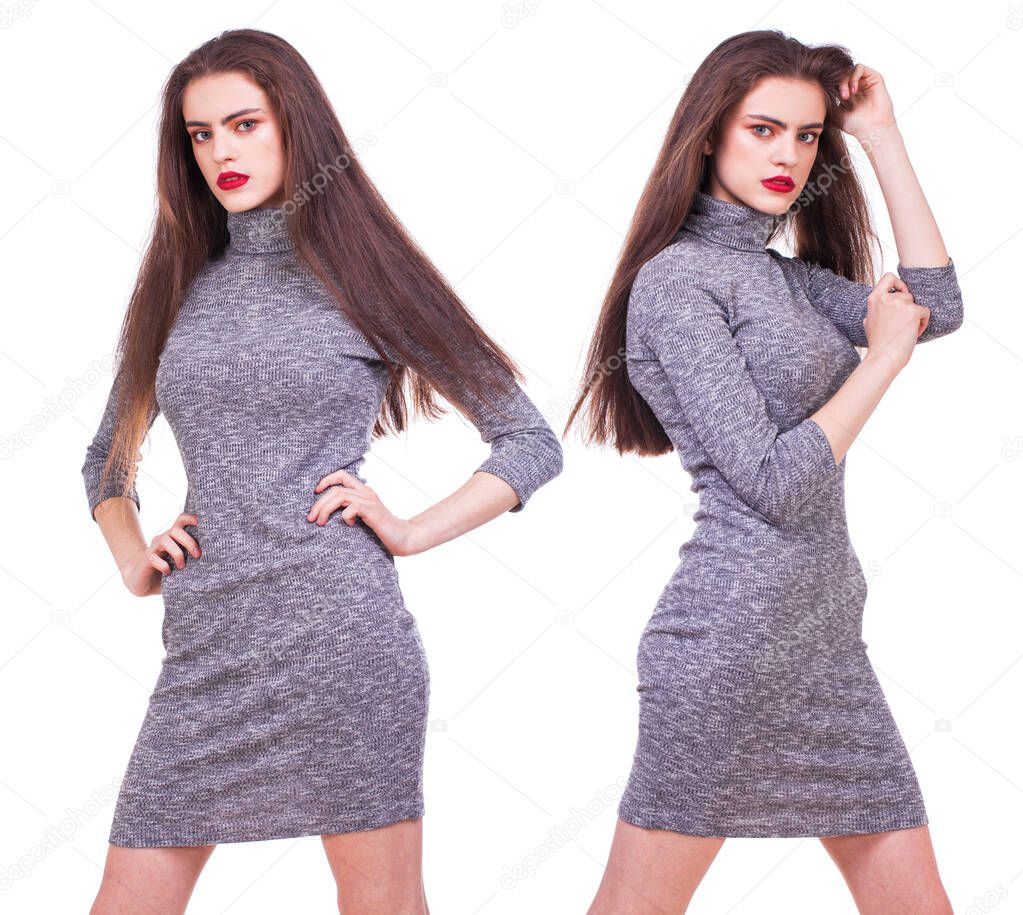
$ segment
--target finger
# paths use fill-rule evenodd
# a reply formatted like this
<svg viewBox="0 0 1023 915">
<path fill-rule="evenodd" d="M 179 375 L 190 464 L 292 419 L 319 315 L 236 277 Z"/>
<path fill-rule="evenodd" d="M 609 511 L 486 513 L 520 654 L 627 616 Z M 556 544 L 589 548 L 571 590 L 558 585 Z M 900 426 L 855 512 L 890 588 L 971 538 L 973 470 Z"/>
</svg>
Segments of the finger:
<svg viewBox="0 0 1023 915">
<path fill-rule="evenodd" d="M 334 488 L 314 504 L 306 520 L 314 521 L 322 526 L 327 523 L 331 514 L 338 508 L 349 503 L 357 497 L 350 491 L 339 488 Z"/>
<path fill-rule="evenodd" d="M 180 547 L 168 533 L 163 535 L 160 540 L 160 547 L 170 554 L 173 559 L 176 566 L 179 570 L 183 568 L 185 563 L 184 554 Z"/>
<path fill-rule="evenodd" d="M 895 277 L 893 273 L 887 272 L 881 275 L 876 282 L 873 291 L 876 292 L 886 292 L 890 289 L 892 282 Z"/>
<path fill-rule="evenodd" d="M 341 518 L 350 526 L 354 526 L 356 520 L 360 515 L 360 510 L 358 505 L 353 504 L 344 510 L 341 514 Z"/>
<path fill-rule="evenodd" d="M 176 540 L 184 545 L 194 557 L 198 558 L 201 554 L 201 550 L 196 540 L 189 534 L 180 527 L 173 527 L 170 533 Z"/>
<path fill-rule="evenodd" d="M 338 485 L 347 486 L 352 489 L 358 490 L 366 485 L 359 478 L 345 470 L 340 469 L 324 477 L 316 487 L 316 491 L 330 485 Z"/>
<path fill-rule="evenodd" d="M 340 469 L 321 479 L 314 491 L 319 491 L 326 486 L 333 485 L 345 485 L 355 490 L 358 490 L 366 485 L 359 478 L 345 470 Z"/>
<path fill-rule="evenodd" d="M 344 483 L 344 481 L 340 475 L 341 471 L 334 471 L 320 479 L 314 488 L 314 492 L 319 492 L 332 485 L 340 485 Z"/>
<path fill-rule="evenodd" d="M 176 523 L 181 526 L 183 526 L 187 524 L 198 525 L 199 520 L 197 516 L 192 514 L 183 513 L 179 515 Z"/>
<path fill-rule="evenodd" d="M 891 272 L 885 272 L 879 279 L 874 288 L 886 292 L 899 291 L 908 292 L 908 287 L 898 274 Z"/>
<path fill-rule="evenodd" d="M 149 564 L 155 569 L 165 575 L 171 573 L 171 568 L 168 562 L 156 552 L 151 552 L 148 556 Z"/>
<path fill-rule="evenodd" d="M 305 517 L 310 521 L 315 521 L 323 511 L 332 511 L 331 504 L 336 490 L 332 489 L 316 500 Z"/>
</svg>

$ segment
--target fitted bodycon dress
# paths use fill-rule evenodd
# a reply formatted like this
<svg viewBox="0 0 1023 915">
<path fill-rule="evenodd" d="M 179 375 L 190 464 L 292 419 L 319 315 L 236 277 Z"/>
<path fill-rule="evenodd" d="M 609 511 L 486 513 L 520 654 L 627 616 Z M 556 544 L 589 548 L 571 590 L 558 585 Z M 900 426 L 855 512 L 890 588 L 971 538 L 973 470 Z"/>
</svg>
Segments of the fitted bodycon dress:
<svg viewBox="0 0 1023 915">
<path fill-rule="evenodd" d="M 882 832 L 928 823 L 916 774 L 860 637 L 868 584 L 849 538 L 844 503 L 845 456 L 837 465 L 824 431 L 809 417 L 832 397 L 859 363 L 870 286 L 850 281 L 825 268 L 765 247 L 776 217 L 699 192 L 676 238 L 641 267 L 629 297 L 626 360 L 629 379 L 664 427 L 699 498 L 693 535 L 679 550 L 680 563 L 662 591 L 637 648 L 639 731 L 630 777 L 619 806 L 620 818 L 635 825 L 700 836 L 793 837 Z M 962 323 L 962 301 L 952 260 L 942 267 L 897 267 L 917 302 L 931 311 L 921 343 L 952 332 Z"/>
<path fill-rule="evenodd" d="M 320 477 L 342 468 L 358 476 L 388 381 L 385 363 L 296 255 L 281 208 L 265 207 L 227 215 L 229 244 L 203 266 L 182 304 L 159 360 L 156 399 L 176 438 L 189 484 L 183 510 L 199 517 L 193 532 L 203 553 L 162 580 L 164 660 L 117 798 L 110 835 L 112 844 L 133 847 L 211 844 L 364 830 L 423 815 L 422 776 L 430 676 L 416 620 L 404 604 L 392 553 L 360 518 L 350 527 L 335 510 L 324 527 L 306 520 Z M 491 451 L 479 469 L 506 480 L 520 500 L 511 511 L 521 511 L 532 492 L 561 472 L 562 454 L 557 436 L 518 386 L 494 409 L 470 417 Z M 110 447 L 119 377 L 116 372 L 106 408 L 82 469 L 91 513 L 101 500 L 121 493 L 122 473 L 100 488 L 100 471 Z"/>
</svg>

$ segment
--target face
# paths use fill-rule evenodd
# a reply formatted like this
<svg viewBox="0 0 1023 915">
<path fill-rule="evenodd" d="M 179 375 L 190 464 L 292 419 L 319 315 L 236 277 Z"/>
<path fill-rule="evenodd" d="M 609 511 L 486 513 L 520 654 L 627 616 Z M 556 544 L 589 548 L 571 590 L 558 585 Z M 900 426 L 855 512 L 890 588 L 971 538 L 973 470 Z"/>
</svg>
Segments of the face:
<svg viewBox="0 0 1023 915">
<path fill-rule="evenodd" d="M 785 212 L 802 191 L 815 160 L 826 111 L 825 91 L 817 84 L 798 80 L 769 77 L 761 80 L 728 114 L 715 147 L 707 143 L 703 152 L 711 156 L 709 186 L 705 192 L 728 202 L 744 204 L 761 212 L 777 215 Z M 786 176 L 792 182 L 772 184 L 769 179 Z"/>
<path fill-rule="evenodd" d="M 189 83 L 183 94 L 183 117 L 196 161 L 213 195 L 228 211 L 237 212 L 261 206 L 282 206 L 284 202 L 285 163 L 280 124 L 263 90 L 243 73 L 231 72 L 204 76 Z M 233 172 L 247 177 L 234 182 L 218 183 L 218 178 Z"/>
</svg>

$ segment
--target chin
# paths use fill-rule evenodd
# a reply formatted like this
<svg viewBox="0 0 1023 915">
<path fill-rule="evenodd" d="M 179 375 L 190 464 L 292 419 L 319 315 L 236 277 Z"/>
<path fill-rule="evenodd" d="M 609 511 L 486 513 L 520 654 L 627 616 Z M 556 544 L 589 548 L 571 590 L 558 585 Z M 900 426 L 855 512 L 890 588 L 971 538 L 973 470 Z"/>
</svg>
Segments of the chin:
<svg viewBox="0 0 1023 915">
<path fill-rule="evenodd" d="M 218 187 L 214 194 L 226 211 L 233 212 L 242 212 L 253 208 L 260 205 L 254 201 L 254 196 L 250 194 L 240 194 L 236 191 L 221 193 Z"/>
<path fill-rule="evenodd" d="M 762 212 L 772 215 L 782 215 L 787 211 L 800 192 L 799 188 L 795 188 L 790 192 L 784 195 L 760 186 L 755 197 L 755 202 L 749 204 Z"/>
</svg>

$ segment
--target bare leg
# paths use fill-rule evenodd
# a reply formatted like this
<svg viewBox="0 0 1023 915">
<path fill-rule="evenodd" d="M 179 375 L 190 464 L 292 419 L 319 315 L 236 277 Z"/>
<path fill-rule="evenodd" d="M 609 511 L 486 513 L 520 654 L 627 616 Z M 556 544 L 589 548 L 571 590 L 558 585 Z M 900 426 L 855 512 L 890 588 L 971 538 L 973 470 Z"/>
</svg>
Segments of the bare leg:
<svg viewBox="0 0 1023 915">
<path fill-rule="evenodd" d="M 101 885 L 89 915 L 179 915 L 184 912 L 199 876 L 216 845 L 177 847 L 129 848 L 110 844 L 108 851 Z"/>
<path fill-rule="evenodd" d="M 678 915 L 685 912 L 696 889 L 725 840 L 718 837 L 695 837 L 663 830 L 641 828 L 618 819 L 609 857 L 603 878 L 587 915 Z"/>
<path fill-rule="evenodd" d="M 344 915 L 375 915 L 384 911 L 396 915 L 429 915 L 422 875 L 422 818 L 397 822 L 384 827 L 356 832 L 325 835 L 321 837 L 338 890 L 338 909 Z"/>
<path fill-rule="evenodd" d="M 838 867 L 849 887 L 861 915 L 952 915 L 953 910 L 938 873 L 936 861 L 927 825 L 913 828 L 871 834 L 824 837 L 820 840 Z"/>
</svg>

